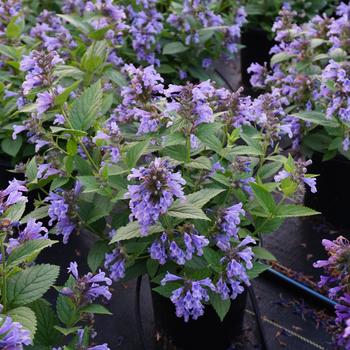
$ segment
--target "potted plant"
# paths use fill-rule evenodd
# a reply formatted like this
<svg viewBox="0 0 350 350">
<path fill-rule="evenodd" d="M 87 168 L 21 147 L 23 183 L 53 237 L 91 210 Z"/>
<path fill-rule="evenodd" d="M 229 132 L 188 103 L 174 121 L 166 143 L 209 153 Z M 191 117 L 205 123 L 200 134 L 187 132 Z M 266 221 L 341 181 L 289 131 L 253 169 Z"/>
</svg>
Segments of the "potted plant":
<svg viewBox="0 0 350 350">
<path fill-rule="evenodd" d="M 344 34 L 347 30 L 347 7 L 343 4 L 338 7 L 337 11 L 338 17 L 317 16 L 303 26 L 297 26 L 294 22 L 294 14 L 290 10 L 284 9 L 275 25 L 278 29 L 276 37 L 277 44 L 273 49 L 274 55 L 271 59 L 272 69 L 269 73 L 265 66 L 254 65 L 250 68 L 252 84 L 257 87 L 278 91 L 285 96 L 285 105 L 293 121 L 295 131 L 299 129 L 299 134 L 293 141 L 292 148 L 297 152 L 302 152 L 305 156 L 312 157 L 313 163 L 312 171 L 321 175 L 317 194 L 313 196 L 307 195 L 305 199 L 306 204 L 324 213 L 327 219 L 337 225 L 348 228 L 349 222 L 345 211 L 340 203 L 347 198 L 350 190 L 345 184 L 344 180 L 349 172 L 349 127 L 346 114 L 346 109 L 348 93 L 345 87 L 348 75 L 346 53 L 348 49 Z"/>
<path fill-rule="evenodd" d="M 251 87 L 248 69 L 254 62 L 264 66 L 264 62 L 269 62 L 271 48 L 275 45 L 274 36 L 279 29 L 275 20 L 283 6 L 295 14 L 293 21 L 294 24 L 304 23 L 308 21 L 319 13 L 325 12 L 331 15 L 334 11 L 336 2 L 314 0 L 308 2 L 296 0 L 285 2 L 286 1 L 264 0 L 247 0 L 243 2 L 248 16 L 248 21 L 243 30 L 241 43 L 246 47 L 241 52 L 242 64 L 242 81 L 245 87 L 251 91 Z"/>
<path fill-rule="evenodd" d="M 128 83 L 120 89 L 112 85 L 114 78 L 106 54 L 102 56 L 93 43 L 82 56 L 80 64 L 94 64 L 95 57 L 102 61 L 97 70 L 87 72 L 72 70 L 68 79 L 65 72 L 70 68 L 56 52 L 33 51 L 22 59 L 21 67 L 26 72 L 24 86 L 32 87 L 31 81 L 38 78 L 41 82 L 32 88 L 31 113 L 22 125 L 14 125 L 14 137 L 21 134 L 40 148 L 38 154 L 26 163 L 25 176 L 30 188 L 49 188 L 49 192 L 31 215 L 45 216 L 47 212 L 55 233 L 67 243 L 77 228 L 84 227 L 96 234 L 98 240 L 90 251 L 88 261 L 93 272 L 103 265 L 113 281 L 125 280 L 146 274 L 150 277 L 153 291 L 164 297 L 170 297 L 170 302 L 154 296 L 154 306 L 161 305 L 163 315 L 169 317 L 168 328 L 162 330 L 178 345 L 186 347 L 183 336 L 171 335 L 173 315 L 169 315 L 170 305 L 183 322 L 202 317 L 204 324 L 218 325 L 218 319 L 237 320 L 238 326 L 242 319 L 244 296 L 236 304 L 236 299 L 257 275 L 269 267 L 261 261 L 272 259 L 272 255 L 258 245 L 259 235 L 273 232 L 287 217 L 313 215 L 318 212 L 293 203 L 303 192 L 305 184 L 315 189 L 316 178 L 306 174 L 305 162 L 282 154 L 278 143 L 283 135 L 292 136 L 291 125 L 282 108 L 280 94 L 268 93 L 254 100 L 215 86 L 209 80 L 198 84 L 173 85 L 165 86 L 162 78 L 152 66 L 142 68 L 126 65 L 120 74 Z M 223 347 L 230 343 L 232 336 L 228 327 L 219 327 L 223 332 Z M 35 75 L 43 61 L 42 57 L 46 58 L 45 72 L 51 79 Z M 217 319 L 203 316 L 206 309 L 212 317 L 217 312 Z M 198 342 L 208 339 L 204 333 Z M 67 313 L 74 318 L 74 308 Z M 241 314 L 233 316 L 235 310 L 240 310 Z M 190 326 L 181 329 L 196 329 Z"/>
</svg>

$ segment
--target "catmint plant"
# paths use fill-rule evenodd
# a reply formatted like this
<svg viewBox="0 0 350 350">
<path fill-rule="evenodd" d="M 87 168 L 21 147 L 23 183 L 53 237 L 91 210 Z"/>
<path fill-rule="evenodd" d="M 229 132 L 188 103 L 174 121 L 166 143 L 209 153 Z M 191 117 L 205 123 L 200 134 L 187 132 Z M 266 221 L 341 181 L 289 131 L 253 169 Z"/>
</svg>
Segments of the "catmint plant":
<svg viewBox="0 0 350 350">
<path fill-rule="evenodd" d="M 55 225 L 57 238 L 69 243 L 68 238 L 83 227 L 99 237 L 88 256 L 92 273 L 103 267 L 106 272 L 81 276 L 73 262 L 69 268 L 72 275 L 59 294 L 72 308 L 71 322 L 65 324 L 67 328 L 77 327 L 78 317 L 98 295 L 109 299 L 108 287 L 111 281 L 125 281 L 132 276 L 148 273 L 153 282 L 152 290 L 170 298 L 177 315 L 186 321 L 201 317 L 210 303 L 217 310 L 228 310 L 230 303 L 250 285 L 250 280 L 269 266 L 263 262 L 273 257 L 259 245 L 259 235 L 274 231 L 286 217 L 317 214 L 312 210 L 298 205 L 299 195 L 305 184 L 316 190 L 316 180 L 306 173 L 307 162 L 280 155 L 280 142 L 283 137 L 292 137 L 293 130 L 283 108 L 283 101 L 278 93 L 267 94 L 257 99 L 252 99 L 241 96 L 241 91 L 231 92 L 208 80 L 197 84 L 168 85 L 152 65 L 145 68 L 126 65 L 118 72 L 127 84 L 117 87 L 102 70 L 112 72 L 108 63 L 98 73 L 84 73 L 94 80 L 87 85 L 85 76 L 76 77 L 65 86 L 60 74 L 65 68 L 62 64 L 56 75 L 62 89 L 63 103 L 56 99 L 51 107 L 41 115 L 43 138 L 51 141 L 23 166 L 26 179 L 32 186 L 50 186 L 51 192 L 35 209 L 41 213 L 46 204 L 51 225 Z M 38 170 L 50 161 L 60 173 L 51 172 L 44 178 Z M 61 119 L 59 127 L 55 126 L 58 115 Z M 223 319 L 226 312 L 219 312 L 219 317 Z M 28 113 L 28 123 L 34 116 Z M 112 85 L 105 90 L 106 83 Z M 108 62 L 108 54 L 103 59 Z"/>
<path fill-rule="evenodd" d="M 269 89 L 272 93 L 276 91 L 284 96 L 290 120 L 295 131 L 293 139 L 293 149 L 297 151 L 301 148 L 304 153 L 310 154 L 315 151 L 324 153 L 324 159 L 330 159 L 339 153 L 347 157 L 349 149 L 348 95 L 348 69 L 346 59 L 348 49 L 345 37 L 349 29 L 348 21 L 349 11 L 348 5 L 341 3 L 337 8 L 336 17 L 329 17 L 325 14 L 312 17 L 309 22 L 299 25 L 295 23 L 296 13 L 287 6 L 282 9 L 273 27 L 277 44 L 271 49 L 271 71 L 265 66 L 254 64 L 247 70 L 252 74 L 251 79 L 252 85 L 260 89 Z M 322 143 L 317 140 L 323 139 Z"/>
</svg>

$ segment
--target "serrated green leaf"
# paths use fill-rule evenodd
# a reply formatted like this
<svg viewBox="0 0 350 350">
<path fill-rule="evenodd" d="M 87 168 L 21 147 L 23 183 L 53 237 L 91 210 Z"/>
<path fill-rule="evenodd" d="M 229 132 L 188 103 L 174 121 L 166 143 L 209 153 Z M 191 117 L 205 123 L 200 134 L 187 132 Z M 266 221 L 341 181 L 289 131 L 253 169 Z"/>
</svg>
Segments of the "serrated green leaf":
<svg viewBox="0 0 350 350">
<path fill-rule="evenodd" d="M 270 266 L 265 264 L 259 263 L 255 262 L 257 263 L 254 263 L 253 268 L 247 271 L 247 276 L 248 274 L 249 279 L 253 279 L 257 277 L 262 273 L 270 268 Z"/>
<path fill-rule="evenodd" d="M 290 204 L 286 204 L 281 206 L 277 209 L 276 216 L 277 217 L 285 218 L 288 217 L 299 217 L 316 215 L 320 214 L 320 213 L 310 208 L 299 205 Z"/>
<path fill-rule="evenodd" d="M 259 204 L 267 211 L 272 214 L 275 210 L 276 209 L 276 205 L 272 195 L 263 185 L 261 185 L 254 183 L 250 183 L 250 185 Z"/>
<path fill-rule="evenodd" d="M 142 141 L 144 142 L 139 142 L 132 145 L 128 150 L 126 156 L 126 163 L 130 169 L 136 166 L 137 162 L 142 155 L 146 150 L 148 148 L 149 142 L 150 141 Z"/>
<path fill-rule="evenodd" d="M 19 246 L 14 249 L 9 256 L 7 260 L 7 267 L 10 268 L 27 261 L 34 257 L 44 249 L 51 246 L 58 242 L 53 240 L 45 239 L 35 240 L 25 242 Z"/>
<path fill-rule="evenodd" d="M 45 206 L 44 206 L 37 208 L 31 212 L 27 215 L 23 217 L 20 221 L 23 224 L 27 223 L 31 218 L 36 219 L 40 219 L 45 218 L 48 214 L 49 205 Z"/>
<path fill-rule="evenodd" d="M 231 303 L 230 299 L 223 300 L 218 294 L 214 293 L 210 293 L 210 302 L 217 314 L 221 321 L 221 323 L 224 319 L 230 308 L 231 304 Z"/>
<path fill-rule="evenodd" d="M 92 44 L 87 50 L 83 56 L 81 62 L 81 67 L 86 71 L 91 73 L 95 71 L 97 68 L 101 67 L 104 62 L 106 61 L 107 53 L 107 49 L 108 45 L 106 41 L 102 40 L 103 41 L 96 41 L 92 43 Z"/>
<path fill-rule="evenodd" d="M 139 225 L 137 221 L 132 221 L 125 226 L 118 228 L 117 232 L 110 242 L 110 244 L 114 243 L 119 241 L 126 240 L 137 237 L 141 237 L 140 229 Z M 155 233 L 162 232 L 164 231 L 164 228 L 159 224 L 155 224 L 157 225 L 154 225 L 149 228 L 148 235 Z"/>
<path fill-rule="evenodd" d="M 102 105 L 103 93 L 100 80 L 88 88 L 84 90 L 83 94 L 74 102 L 69 112 L 69 118 L 71 125 L 73 129 L 81 130 L 85 131 L 89 129 L 98 116 L 98 113 Z"/>
<path fill-rule="evenodd" d="M 226 190 L 222 189 L 206 188 L 208 189 L 203 189 L 199 191 L 193 193 L 186 196 L 186 203 L 188 203 L 198 208 L 201 208 L 206 204 L 212 199 Z"/>
<path fill-rule="evenodd" d="M 60 105 L 64 104 L 67 100 L 70 94 L 78 87 L 81 82 L 81 80 L 77 80 L 79 81 L 76 81 L 71 85 L 65 89 L 65 90 L 55 97 L 54 101 L 55 105 Z"/>
<path fill-rule="evenodd" d="M 16 203 L 10 206 L 5 212 L 2 216 L 2 217 L 7 219 L 11 221 L 11 222 L 15 222 L 20 220 L 25 210 L 26 206 L 26 202 L 22 200 L 22 201 Z"/>
<path fill-rule="evenodd" d="M 190 48 L 185 46 L 180 42 L 172 42 L 164 45 L 162 53 L 165 55 L 171 55 L 181 53 L 186 51 Z"/>
<path fill-rule="evenodd" d="M 56 315 L 53 311 L 50 305 L 45 299 L 40 299 L 31 304 L 31 308 L 34 312 L 36 316 L 37 322 L 37 331 L 35 335 L 34 342 L 35 345 L 52 346 L 52 344 L 58 344 L 60 339 L 60 335 L 55 328 L 59 323 L 59 321 Z"/>
<path fill-rule="evenodd" d="M 9 306 L 14 307 L 26 305 L 42 297 L 55 282 L 59 273 L 59 267 L 55 265 L 42 264 L 31 267 L 19 272 L 8 279 L 7 288 L 7 302 Z"/>
<path fill-rule="evenodd" d="M 76 333 L 80 328 L 81 327 L 72 327 L 66 328 L 58 326 L 54 326 L 54 328 L 65 336 L 69 336 L 68 335 Z"/>
<path fill-rule="evenodd" d="M 26 167 L 25 174 L 26 177 L 29 182 L 36 182 L 37 180 L 37 176 L 38 168 L 37 166 L 35 157 L 33 157 L 27 165 Z"/>
<path fill-rule="evenodd" d="M 189 203 L 183 203 L 180 201 L 175 201 L 173 205 L 168 209 L 167 215 L 183 219 L 197 219 L 206 220 L 210 221 L 210 220 L 201 209 Z"/>
<path fill-rule="evenodd" d="M 13 157 L 15 157 L 18 153 L 21 147 L 23 142 L 23 139 L 19 134 L 15 140 L 14 140 L 7 138 L 3 139 L 1 143 L 2 150 L 7 154 Z"/>
<path fill-rule="evenodd" d="M 336 120 L 332 119 L 326 119 L 325 114 L 321 112 L 313 111 L 305 111 L 303 112 L 293 113 L 293 115 L 291 116 L 320 125 L 333 128 L 334 127 L 339 127 L 339 123 Z"/>
<path fill-rule="evenodd" d="M 90 31 L 92 28 L 89 24 L 82 21 L 81 17 L 75 16 L 74 15 L 58 14 L 57 16 L 62 18 L 62 19 L 66 21 L 72 25 L 83 33 L 87 35 L 88 35 Z"/>
<path fill-rule="evenodd" d="M 292 58 L 296 55 L 284 52 L 280 52 L 272 56 L 270 63 L 271 63 L 271 66 L 276 64 L 279 63 L 283 62 Z"/>
<path fill-rule="evenodd" d="M 112 315 L 112 314 L 107 308 L 102 305 L 98 304 L 89 304 L 81 309 L 80 311 L 86 313 L 97 314 L 108 315 Z"/>
<path fill-rule="evenodd" d="M 215 250 L 211 248 L 207 247 L 206 246 L 203 250 L 203 255 L 207 262 L 208 262 L 208 266 L 217 272 L 221 272 L 222 267 L 220 261 L 222 257 L 222 254 Z"/>
<path fill-rule="evenodd" d="M 262 247 L 258 246 L 254 247 L 252 249 L 255 255 L 255 257 L 260 259 L 267 260 L 276 260 L 276 259 L 273 254 L 272 255 L 269 251 Z"/>
<path fill-rule="evenodd" d="M 88 256 L 87 260 L 89 267 L 93 273 L 96 272 L 98 268 L 102 266 L 104 261 L 105 255 L 108 251 L 109 249 L 108 244 L 104 241 L 97 241 L 90 250 Z"/>
</svg>

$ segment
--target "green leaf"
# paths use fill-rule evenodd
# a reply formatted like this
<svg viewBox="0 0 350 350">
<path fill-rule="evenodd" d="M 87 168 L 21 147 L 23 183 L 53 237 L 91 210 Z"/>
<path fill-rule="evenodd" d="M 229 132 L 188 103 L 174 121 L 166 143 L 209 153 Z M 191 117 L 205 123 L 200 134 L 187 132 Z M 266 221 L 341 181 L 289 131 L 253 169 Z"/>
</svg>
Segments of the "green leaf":
<svg viewBox="0 0 350 350">
<path fill-rule="evenodd" d="M 199 191 L 193 193 L 186 196 L 186 203 L 188 203 L 198 208 L 201 208 L 206 204 L 212 199 L 226 190 L 222 189 L 206 188 L 208 189 L 203 189 Z"/>
<path fill-rule="evenodd" d="M 157 272 L 159 265 L 158 261 L 151 258 L 149 258 L 146 263 L 148 275 L 152 278 L 154 277 Z"/>
<path fill-rule="evenodd" d="M 211 150 L 215 151 L 216 153 L 220 153 L 222 150 L 222 144 L 218 137 L 217 137 L 213 134 L 208 134 L 198 133 L 198 131 L 196 135 L 202 143 Z"/>
<path fill-rule="evenodd" d="M 58 14 L 57 16 L 62 18 L 62 19 L 66 21 L 72 25 L 83 33 L 87 35 L 88 35 L 91 29 L 91 27 L 89 24 L 82 21 L 81 17 L 70 15 Z"/>
<path fill-rule="evenodd" d="M 93 72 L 98 68 L 105 62 L 107 54 L 107 46 L 108 46 L 107 42 L 103 40 L 104 41 L 98 41 L 93 43 L 87 50 L 83 56 L 81 62 L 81 67 L 86 71 L 91 73 Z"/>
<path fill-rule="evenodd" d="M 122 87 L 126 86 L 128 83 L 124 76 L 118 71 L 113 68 L 111 68 L 106 70 L 105 75 L 107 78 L 114 82 L 117 86 Z"/>
<path fill-rule="evenodd" d="M 230 299 L 223 300 L 218 294 L 214 293 L 210 293 L 210 302 L 220 319 L 221 321 L 221 323 L 224 319 L 230 308 L 231 304 L 231 303 Z"/>
<path fill-rule="evenodd" d="M 136 166 L 137 162 L 142 155 L 147 149 L 149 144 L 149 143 L 148 139 L 147 141 L 139 142 L 134 144 L 128 149 L 126 157 L 126 163 L 129 168 L 130 169 Z"/>
<path fill-rule="evenodd" d="M 189 203 L 181 203 L 183 202 L 176 200 L 170 208 L 167 213 L 167 215 L 183 219 L 197 219 L 206 220 L 210 221 L 210 220 L 201 209 Z"/>
<path fill-rule="evenodd" d="M 78 146 L 76 140 L 73 138 L 69 138 L 69 139 L 66 146 L 67 154 L 71 156 L 72 156 L 76 155 L 78 150 Z"/>
<path fill-rule="evenodd" d="M 89 304 L 81 309 L 80 311 L 86 313 L 97 314 L 108 315 L 112 315 L 112 314 L 107 308 L 102 305 L 98 304 Z"/>
<path fill-rule="evenodd" d="M 293 116 L 303 120 L 311 122 L 316 124 L 325 126 L 330 127 L 339 127 L 339 123 L 335 120 L 331 119 L 326 119 L 325 114 L 321 112 L 313 111 L 305 111 L 303 112 L 293 113 Z"/>
<path fill-rule="evenodd" d="M 44 249 L 51 246 L 58 242 L 52 240 L 46 239 L 37 240 L 27 241 L 22 244 L 14 249 L 9 256 L 7 260 L 7 267 L 10 268 L 32 259 L 34 257 L 38 254 Z"/>
<path fill-rule="evenodd" d="M 260 259 L 267 260 L 276 260 L 276 259 L 273 254 L 272 255 L 269 251 L 262 247 L 258 246 L 254 247 L 252 249 L 255 255 L 255 257 Z"/>
<path fill-rule="evenodd" d="M 110 244 L 114 243 L 119 241 L 126 240 L 137 237 L 141 237 L 141 235 L 139 225 L 137 221 L 133 221 L 124 226 L 117 229 L 117 232 L 110 242 Z M 164 228 L 159 224 L 155 224 L 157 225 L 154 225 L 149 228 L 148 235 L 155 233 L 164 232 Z"/>
<path fill-rule="evenodd" d="M 76 333 L 81 327 L 72 327 L 66 328 L 58 326 L 54 326 L 54 328 L 65 336 L 69 336 L 68 335 Z"/>
<path fill-rule="evenodd" d="M 310 208 L 299 205 L 290 204 L 286 204 L 279 207 L 276 212 L 276 217 L 286 218 L 289 217 L 299 217 L 316 215 L 320 214 L 320 213 Z"/>
<path fill-rule="evenodd" d="M 37 319 L 35 314 L 30 308 L 26 307 L 18 307 L 8 311 L 8 315 L 14 320 L 12 321 L 18 322 L 26 329 L 30 331 L 30 335 L 31 339 L 33 339 L 35 335 L 37 327 Z"/>
<path fill-rule="evenodd" d="M 2 216 L 2 217 L 7 219 L 11 221 L 11 222 L 15 222 L 20 220 L 25 210 L 26 206 L 26 202 L 22 201 L 20 201 L 10 206 L 5 212 Z"/>
<path fill-rule="evenodd" d="M 2 150 L 7 154 L 13 157 L 15 157 L 18 153 L 21 147 L 23 142 L 23 138 L 19 136 L 16 136 L 18 137 L 14 140 L 7 138 L 3 139 L 1 143 Z"/>
<path fill-rule="evenodd" d="M 77 322 L 79 321 L 79 313 L 78 313 L 75 305 L 71 298 L 68 297 L 61 294 L 59 294 L 56 304 L 56 309 L 58 317 L 63 324 L 67 326 L 73 325 Z M 76 282 L 72 276 L 70 276 L 64 286 L 65 287 L 73 288 Z M 61 332 L 56 326 L 55 328 L 57 329 Z"/>
<path fill-rule="evenodd" d="M 191 160 L 191 162 L 187 163 L 185 166 L 188 168 L 198 169 L 203 170 L 201 169 L 210 171 L 212 166 L 209 158 L 204 156 L 200 156 L 200 157 Z"/>
<path fill-rule="evenodd" d="M 272 195 L 263 185 L 261 185 L 254 183 L 250 183 L 250 185 L 259 204 L 267 211 L 272 214 L 275 210 L 276 209 L 276 205 Z"/>
<path fill-rule="evenodd" d="M 203 250 L 203 254 L 205 258 L 208 263 L 208 267 L 211 268 L 217 272 L 221 272 L 222 267 L 220 261 L 222 257 L 222 254 L 221 254 L 217 251 L 211 248 L 207 247 L 206 246 Z"/>
<path fill-rule="evenodd" d="M 292 58 L 296 55 L 292 54 L 290 54 L 285 52 L 281 52 L 272 56 L 270 63 L 271 63 L 271 66 L 276 64 L 279 63 L 283 62 Z"/>
<path fill-rule="evenodd" d="M 83 188 L 83 193 L 91 193 L 96 192 L 100 189 L 100 185 L 97 181 L 96 177 L 92 176 L 78 176 L 77 178 L 81 184 Z"/>
<path fill-rule="evenodd" d="M 247 272 L 249 279 L 253 279 L 257 277 L 262 273 L 268 269 L 270 268 L 270 266 L 265 264 L 259 263 L 254 263 L 253 268 L 247 271 Z"/>
<path fill-rule="evenodd" d="M 282 166 L 282 163 L 278 162 L 269 162 L 271 163 L 264 164 L 258 171 L 258 175 L 260 178 L 261 179 L 266 179 L 271 177 L 279 171 Z"/>
<path fill-rule="evenodd" d="M 104 261 L 105 255 L 108 251 L 109 249 L 108 244 L 104 241 L 97 241 L 90 250 L 88 256 L 87 260 L 89 267 L 94 274 L 100 266 L 101 267 Z"/>
<path fill-rule="evenodd" d="M 27 165 L 26 167 L 25 174 L 26 177 L 29 182 L 36 182 L 37 178 L 38 167 L 37 166 L 35 157 L 33 157 Z"/>
<path fill-rule="evenodd" d="M 162 53 L 165 55 L 171 55 L 184 52 L 188 50 L 190 48 L 185 46 L 180 42 L 172 42 L 164 45 Z"/>
<path fill-rule="evenodd" d="M 45 218 L 48 214 L 48 212 L 49 206 L 47 205 L 42 207 L 37 208 L 31 212 L 27 215 L 23 217 L 20 221 L 23 224 L 27 223 L 31 218 L 36 219 L 40 219 Z"/>
<path fill-rule="evenodd" d="M 78 68 L 74 66 L 64 65 L 56 65 L 54 71 L 56 76 L 60 79 L 66 78 L 66 77 L 75 79 L 76 80 L 80 80 L 84 78 L 85 74 L 85 73 Z"/>
<path fill-rule="evenodd" d="M 55 265 L 42 264 L 31 267 L 19 272 L 8 279 L 7 288 L 7 302 L 11 307 L 22 306 L 30 303 L 42 297 L 55 282 L 59 273 L 59 267 Z"/>
<path fill-rule="evenodd" d="M 174 282 L 169 282 L 163 286 L 159 286 L 151 289 L 164 297 L 169 298 L 174 290 L 180 288 L 182 285 L 180 283 Z"/>
<path fill-rule="evenodd" d="M 61 105 L 65 103 L 69 96 L 71 92 L 72 92 L 78 87 L 81 82 L 81 80 L 77 80 L 79 81 L 76 81 L 62 92 L 58 95 L 56 96 L 54 101 L 55 105 Z"/>
<path fill-rule="evenodd" d="M 74 102 L 69 112 L 69 119 L 73 129 L 82 130 L 84 131 L 89 129 L 92 125 L 98 116 L 98 113 L 101 107 L 103 95 L 103 93 L 100 80 L 88 88 L 84 90 L 83 94 Z"/>
<path fill-rule="evenodd" d="M 35 313 L 37 321 L 37 331 L 35 335 L 34 342 L 35 345 L 52 346 L 52 344 L 57 344 L 60 340 L 60 335 L 55 328 L 59 323 L 59 321 L 56 315 L 51 308 L 49 303 L 45 299 L 40 299 L 31 304 L 31 308 Z"/>
<path fill-rule="evenodd" d="M 12 17 L 6 28 L 6 36 L 11 39 L 18 39 L 21 35 L 21 34 L 24 29 L 25 24 L 23 19 L 20 14 L 16 16 Z"/>
</svg>

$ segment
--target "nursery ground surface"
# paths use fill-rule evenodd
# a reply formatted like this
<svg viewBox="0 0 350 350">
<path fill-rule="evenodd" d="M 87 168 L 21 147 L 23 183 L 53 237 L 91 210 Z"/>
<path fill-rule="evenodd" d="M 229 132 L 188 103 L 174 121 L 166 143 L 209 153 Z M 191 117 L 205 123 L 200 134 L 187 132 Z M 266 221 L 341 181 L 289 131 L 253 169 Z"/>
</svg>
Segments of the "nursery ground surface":
<svg viewBox="0 0 350 350">
<path fill-rule="evenodd" d="M 331 349 L 332 311 L 304 296 L 297 291 L 282 283 L 277 283 L 265 275 L 254 281 L 253 285 L 261 313 L 269 350 L 278 349 Z M 293 270 L 301 278 L 306 277 L 313 281 L 317 282 L 320 272 L 311 267 L 314 260 L 325 257 L 320 241 L 324 238 L 335 238 L 339 232 L 331 229 L 319 218 L 293 219 L 286 222 L 277 233 L 265 237 L 264 245 L 272 251 L 282 265 Z M 125 284 L 119 283 L 114 285 L 114 297 L 107 306 L 115 314 L 107 318 L 97 317 L 96 326 L 100 342 L 108 342 L 111 349 L 116 350 L 135 350 L 142 349 L 137 330 L 135 312 L 135 295 L 136 281 L 131 281 Z M 42 256 L 41 260 L 55 262 L 64 268 L 70 261 L 75 260 L 79 263 L 82 271 L 86 270 L 84 253 L 91 242 L 82 236 L 75 237 L 71 243 L 63 248 L 58 246 L 51 250 L 47 256 Z M 149 286 L 147 281 L 144 277 L 141 292 L 141 312 L 146 350 L 154 350 L 153 313 Z M 261 349 L 261 343 L 252 306 L 248 301 L 245 315 L 243 336 L 230 349 Z"/>
</svg>

